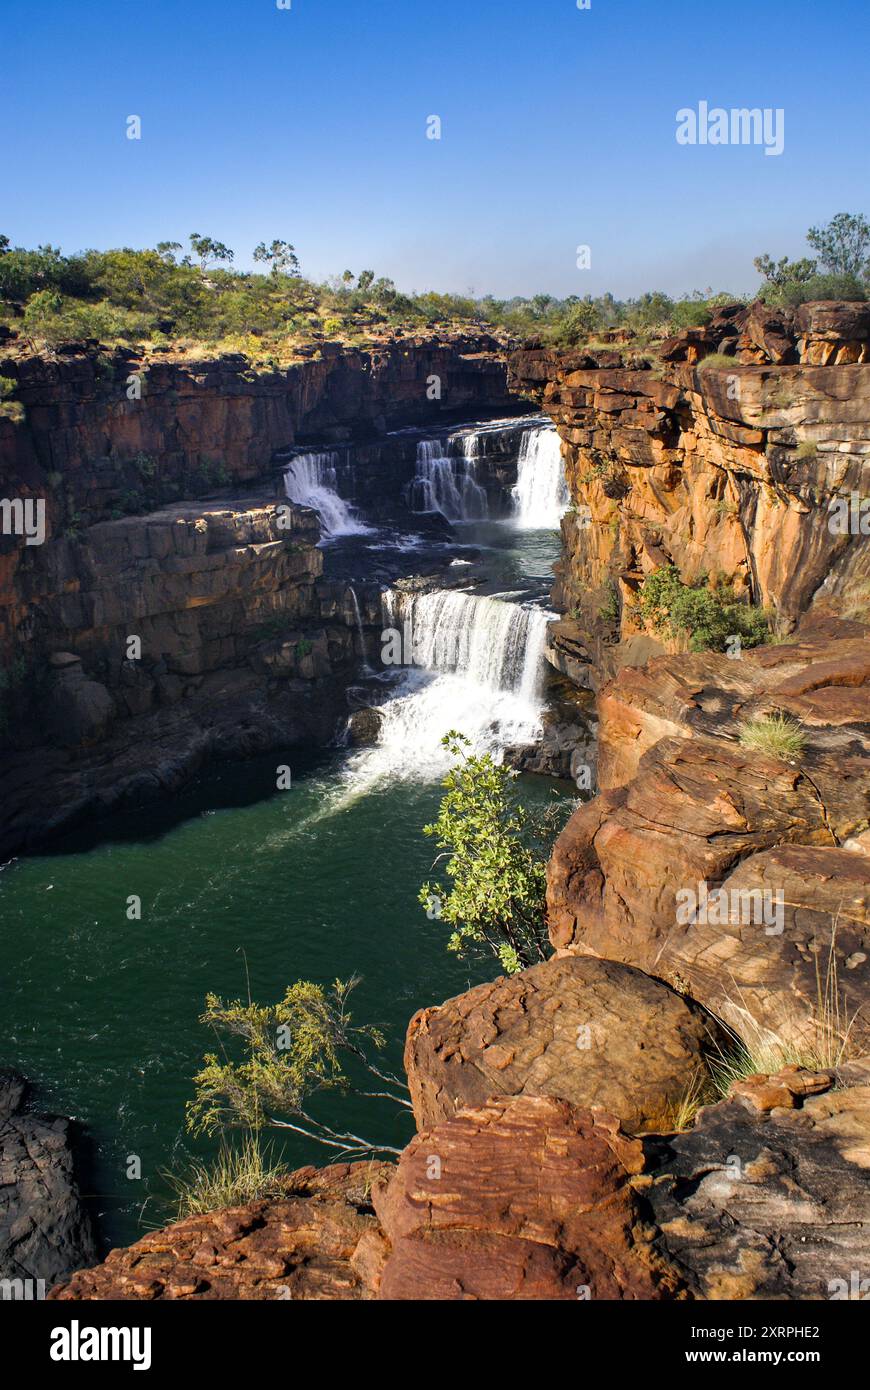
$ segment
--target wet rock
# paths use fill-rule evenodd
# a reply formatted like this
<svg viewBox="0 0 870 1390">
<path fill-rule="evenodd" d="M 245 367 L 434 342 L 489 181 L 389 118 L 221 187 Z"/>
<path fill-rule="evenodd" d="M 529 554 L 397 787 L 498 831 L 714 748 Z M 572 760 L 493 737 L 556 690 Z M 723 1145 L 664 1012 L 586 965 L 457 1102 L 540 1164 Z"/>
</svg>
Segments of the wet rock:
<svg viewBox="0 0 870 1390">
<path fill-rule="evenodd" d="M 383 717 L 377 709 L 370 707 L 356 710 L 349 717 L 347 727 L 349 740 L 353 744 L 359 746 L 375 745 L 378 741 Z"/>
</svg>

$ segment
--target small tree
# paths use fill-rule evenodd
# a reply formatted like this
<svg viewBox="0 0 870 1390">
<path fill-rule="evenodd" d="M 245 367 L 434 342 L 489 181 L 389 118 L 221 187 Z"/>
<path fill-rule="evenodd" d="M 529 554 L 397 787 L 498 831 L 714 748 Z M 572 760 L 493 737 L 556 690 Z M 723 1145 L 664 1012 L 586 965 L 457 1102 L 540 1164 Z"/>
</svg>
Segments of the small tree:
<svg viewBox="0 0 870 1390">
<path fill-rule="evenodd" d="M 228 263 L 232 262 L 234 258 L 234 252 L 224 244 L 210 237 L 192 233 L 189 238 L 192 252 L 199 259 L 201 271 L 204 273 L 210 261 L 224 261 Z"/>
<path fill-rule="evenodd" d="M 268 248 L 263 241 L 254 249 L 253 256 L 255 261 L 269 264 L 273 275 L 277 275 L 282 273 L 296 276 L 300 275 L 300 267 L 298 258 L 292 245 L 283 240 L 273 240 Z"/>
<path fill-rule="evenodd" d="M 547 850 L 542 842 L 558 828 L 553 814 L 535 821 L 520 803 L 514 785 L 518 773 L 495 762 L 490 754 L 468 754 L 469 740 L 452 730 L 441 742 L 458 761 L 442 782 L 446 789 L 435 823 L 423 827 L 425 834 L 435 837 L 452 884 L 448 891 L 437 882 L 426 882 L 418 897 L 430 913 L 453 927 L 447 948 L 462 956 L 471 946 L 495 954 L 508 974 L 548 958 L 549 946 L 545 915 L 546 866 Z"/>
<path fill-rule="evenodd" d="M 786 256 L 775 262 L 767 253 L 754 259 L 754 266 L 769 284 L 779 287 L 789 284 L 799 284 L 807 282 L 816 272 L 817 268 L 816 261 L 808 258 L 792 261 Z"/>
<path fill-rule="evenodd" d="M 824 267 L 834 274 L 861 276 L 866 274 L 870 265 L 867 258 L 870 251 L 870 223 L 862 214 L 839 213 L 826 226 L 809 229 L 806 239 L 817 253 Z"/>
<path fill-rule="evenodd" d="M 410 1103 L 400 1092 L 406 1088 L 399 1078 L 373 1064 L 368 1048 L 382 1049 L 385 1038 L 375 1027 L 354 1026 L 346 1004 L 358 980 L 353 978 L 347 982 L 336 980 L 330 990 L 303 980 L 287 988 L 280 1003 L 265 1006 L 238 1000 L 224 1002 L 218 995 L 208 994 L 201 1022 L 212 1027 L 218 1035 L 241 1038 L 247 1046 L 244 1061 L 208 1054 L 194 1080 L 196 1098 L 187 1105 L 186 1125 L 191 1132 L 224 1135 L 228 1129 L 243 1128 L 256 1138 L 264 1126 L 292 1130 L 347 1155 L 374 1152 L 402 1152 L 390 1146 L 374 1143 L 350 1131 L 337 1131 L 312 1115 L 307 1107 L 312 1096 L 324 1091 L 355 1091 L 361 1095 L 386 1099 L 410 1109 Z M 389 1090 L 368 1091 L 352 1084 L 345 1070 L 345 1061 L 351 1060 Z"/>
</svg>

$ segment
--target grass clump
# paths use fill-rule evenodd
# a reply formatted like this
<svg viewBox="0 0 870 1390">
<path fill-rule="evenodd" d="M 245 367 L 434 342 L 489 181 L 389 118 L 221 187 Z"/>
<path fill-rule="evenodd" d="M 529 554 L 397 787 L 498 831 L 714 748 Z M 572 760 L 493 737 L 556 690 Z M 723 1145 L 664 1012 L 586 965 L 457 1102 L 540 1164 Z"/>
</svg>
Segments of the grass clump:
<svg viewBox="0 0 870 1390">
<path fill-rule="evenodd" d="M 711 650 L 727 651 L 729 638 L 739 637 L 742 647 L 754 647 L 768 640 L 770 630 L 768 618 L 764 611 L 737 601 L 730 590 L 714 590 L 704 578 L 691 585 L 683 582 L 676 565 L 668 565 L 654 572 L 645 579 L 640 592 L 640 609 L 644 618 L 656 632 L 668 637 L 688 636 L 690 650 L 695 651 Z"/>
<path fill-rule="evenodd" d="M 211 1162 L 194 1161 L 185 1173 L 168 1175 L 168 1180 L 174 1192 L 177 1206 L 177 1219 L 202 1214 L 267 1198 L 279 1197 L 284 1191 L 287 1174 L 286 1166 L 273 1160 L 270 1148 L 263 1146 L 257 1132 L 249 1132 L 237 1147 L 223 1142 L 218 1157 Z"/>
<path fill-rule="evenodd" d="M 740 745 L 746 749 L 786 761 L 791 761 L 802 756 L 806 741 L 799 724 L 781 711 L 747 720 L 742 726 L 739 737 Z"/>
</svg>

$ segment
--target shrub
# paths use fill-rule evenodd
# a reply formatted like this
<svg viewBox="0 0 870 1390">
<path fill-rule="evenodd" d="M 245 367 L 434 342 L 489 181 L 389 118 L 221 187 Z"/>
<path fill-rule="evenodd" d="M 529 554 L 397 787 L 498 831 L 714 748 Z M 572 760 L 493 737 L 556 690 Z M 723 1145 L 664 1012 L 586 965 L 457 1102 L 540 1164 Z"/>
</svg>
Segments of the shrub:
<svg viewBox="0 0 870 1390">
<path fill-rule="evenodd" d="M 553 813 L 535 821 L 521 804 L 513 787 L 518 773 L 494 761 L 490 754 L 468 754 L 469 741 L 453 730 L 441 742 L 458 761 L 442 782 L 446 789 L 436 821 L 424 827 L 424 833 L 435 838 L 452 885 L 448 890 L 435 882 L 424 883 L 418 898 L 429 911 L 453 928 L 447 947 L 461 956 L 470 949 L 495 954 L 508 975 L 547 958 L 550 952 L 545 913 L 546 858 L 557 827 Z"/>
<path fill-rule="evenodd" d="M 792 761 L 802 755 L 805 747 L 805 739 L 797 722 L 781 712 L 752 719 L 744 723 L 739 736 L 741 745 L 745 748 L 785 761 Z"/>
<path fill-rule="evenodd" d="M 780 285 L 771 284 L 763 286 L 758 296 L 770 305 L 782 307 L 794 307 L 806 302 L 821 300 L 865 301 L 867 297 L 865 286 L 855 276 L 847 274 L 818 274 L 801 281 L 787 281 Z"/>
<path fill-rule="evenodd" d="M 177 1207 L 176 1220 L 280 1195 L 285 1190 L 287 1169 L 284 1164 L 273 1162 L 269 1149 L 264 1149 L 257 1132 L 247 1134 L 237 1148 L 223 1142 L 218 1157 L 212 1162 L 193 1161 L 186 1172 L 166 1176 L 176 1195 Z"/>
<path fill-rule="evenodd" d="M 739 636 L 742 646 L 751 647 L 764 643 L 769 635 L 769 621 L 764 612 L 711 589 L 704 580 L 692 585 L 683 584 L 677 566 L 669 565 L 654 572 L 645 580 L 640 593 L 640 610 L 646 621 L 658 632 L 669 637 L 688 634 L 691 651 L 726 650 L 729 638 Z"/>
</svg>

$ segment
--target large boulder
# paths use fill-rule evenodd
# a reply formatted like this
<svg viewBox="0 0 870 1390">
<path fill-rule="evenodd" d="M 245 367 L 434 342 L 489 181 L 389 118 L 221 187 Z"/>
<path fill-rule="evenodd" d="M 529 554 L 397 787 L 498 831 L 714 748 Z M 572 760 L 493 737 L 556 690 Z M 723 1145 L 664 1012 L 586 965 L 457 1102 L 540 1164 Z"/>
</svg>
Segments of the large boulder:
<svg viewBox="0 0 870 1390">
<path fill-rule="evenodd" d="M 716 1024 L 696 1005 L 640 971 L 613 961 L 574 957 L 549 960 L 510 977 L 483 984 L 437 1007 L 420 1010 L 411 1021 L 406 1038 L 405 1063 L 418 1128 L 430 1128 L 468 1105 L 479 1105 L 492 1096 L 556 1096 L 578 1106 L 600 1106 L 618 1117 L 628 1132 L 668 1126 L 681 1102 L 705 1072 L 705 1053 L 720 1041 Z"/>
<path fill-rule="evenodd" d="M 0 1073 L 0 1279 L 44 1281 L 49 1285 L 97 1259 L 96 1243 L 90 1219 L 81 1202 L 75 1175 L 69 1119 L 33 1114 L 24 1108 L 28 1084 L 13 1072 Z"/>
<path fill-rule="evenodd" d="M 666 1261 L 655 1254 L 630 1182 L 643 1164 L 640 1144 L 623 1136 L 613 1117 L 572 1108 L 566 1101 L 528 1096 L 492 1099 L 422 1133 L 407 1146 L 389 1183 L 374 1190 L 375 1207 L 392 1249 L 380 1282 L 379 1298 L 394 1300 L 660 1299 L 677 1296 L 682 1284 Z"/>
</svg>

